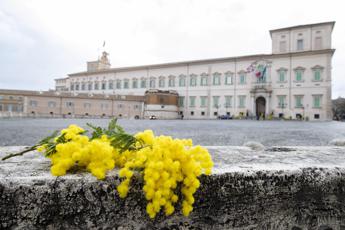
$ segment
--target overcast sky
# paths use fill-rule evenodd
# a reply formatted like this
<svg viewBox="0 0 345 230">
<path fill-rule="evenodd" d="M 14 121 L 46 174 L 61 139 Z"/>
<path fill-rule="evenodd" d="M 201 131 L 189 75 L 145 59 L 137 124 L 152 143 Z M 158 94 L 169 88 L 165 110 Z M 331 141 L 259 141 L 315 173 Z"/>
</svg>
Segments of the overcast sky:
<svg viewBox="0 0 345 230">
<path fill-rule="evenodd" d="M 252 0 L 168 0 L 164 1 L 152 0 L 93 1 L 81 0 L 0 0 L 0 88 L 17 89 L 44 90 L 54 87 L 54 79 L 64 77 L 69 73 L 84 71 L 86 67 L 86 61 L 96 60 L 105 40 L 105 48 L 110 54 L 109 58 L 113 67 L 127 66 L 198 59 L 214 58 L 266 53 L 271 53 L 271 42 L 268 30 L 296 25 L 329 21 L 337 21 L 333 33 L 333 46 L 336 50 L 333 60 L 333 98 L 340 96 L 345 97 L 345 74 L 342 69 L 345 65 L 345 14 L 342 0 L 312 0 L 308 1 L 298 0 L 281 1 L 277 0 L 262 1 Z"/>
</svg>

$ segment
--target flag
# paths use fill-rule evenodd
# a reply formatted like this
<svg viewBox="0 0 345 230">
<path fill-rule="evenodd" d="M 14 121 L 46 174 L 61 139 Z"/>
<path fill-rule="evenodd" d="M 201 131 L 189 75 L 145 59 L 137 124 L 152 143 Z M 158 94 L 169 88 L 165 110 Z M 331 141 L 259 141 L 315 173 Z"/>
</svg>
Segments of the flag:
<svg viewBox="0 0 345 230">
<path fill-rule="evenodd" d="M 246 72 L 249 73 L 254 71 L 255 69 L 254 64 L 252 64 L 246 68 Z"/>
<path fill-rule="evenodd" d="M 262 72 L 262 74 L 261 78 L 263 79 L 265 75 L 267 67 L 268 66 L 265 66 Z"/>
<path fill-rule="evenodd" d="M 263 65 L 259 65 L 256 70 L 255 75 L 255 76 L 261 80 L 263 79 L 266 73 L 266 68 L 267 68 L 265 64 L 265 66 Z"/>
</svg>

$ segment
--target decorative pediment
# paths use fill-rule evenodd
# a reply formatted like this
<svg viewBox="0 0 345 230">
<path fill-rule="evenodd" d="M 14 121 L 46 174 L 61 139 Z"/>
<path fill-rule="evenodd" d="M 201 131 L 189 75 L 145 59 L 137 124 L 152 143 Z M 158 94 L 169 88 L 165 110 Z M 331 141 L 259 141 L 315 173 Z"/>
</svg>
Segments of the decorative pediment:
<svg viewBox="0 0 345 230">
<path fill-rule="evenodd" d="M 225 75 L 230 76 L 228 75 L 233 75 L 235 73 L 231 71 L 228 71 L 224 73 Z"/>
<path fill-rule="evenodd" d="M 179 77 L 181 78 L 185 78 L 187 76 L 183 74 L 180 74 Z"/>
<path fill-rule="evenodd" d="M 176 77 L 177 76 L 171 75 L 169 75 L 168 78 L 171 79 Z"/>
<path fill-rule="evenodd" d="M 217 72 L 213 73 L 213 76 L 221 76 L 221 73 Z"/>
<path fill-rule="evenodd" d="M 199 75 L 203 77 L 208 76 L 208 74 L 204 72 Z"/>
<path fill-rule="evenodd" d="M 191 76 L 189 77 L 193 77 L 191 78 L 196 77 L 197 77 L 197 75 L 193 73 L 189 75 Z"/>
<path fill-rule="evenodd" d="M 324 69 L 324 67 L 319 65 L 316 65 L 311 68 L 313 70 L 320 70 Z"/>
<path fill-rule="evenodd" d="M 244 70 L 240 70 L 239 72 L 238 70 L 238 74 L 244 74 L 248 73 Z"/>
<path fill-rule="evenodd" d="M 279 72 L 283 71 L 287 72 L 289 70 L 287 68 L 281 67 L 275 71 Z"/>
<path fill-rule="evenodd" d="M 159 76 L 160 81 L 161 79 L 165 79 L 165 77 L 161 75 L 162 76 Z"/>
<path fill-rule="evenodd" d="M 306 68 L 299 66 L 295 68 L 294 67 L 294 71 L 299 71 L 297 70 L 301 71 L 305 71 Z"/>
</svg>

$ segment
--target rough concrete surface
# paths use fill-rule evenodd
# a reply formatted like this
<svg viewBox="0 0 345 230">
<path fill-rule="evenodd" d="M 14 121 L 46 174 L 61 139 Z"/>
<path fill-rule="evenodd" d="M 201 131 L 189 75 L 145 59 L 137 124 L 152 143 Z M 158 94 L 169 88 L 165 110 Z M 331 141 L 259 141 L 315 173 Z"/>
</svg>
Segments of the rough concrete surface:
<svg viewBox="0 0 345 230">
<path fill-rule="evenodd" d="M 49 173 L 50 162 L 35 151 L 22 157 L 16 157 L 0 163 L 0 229 L 264 229 L 291 229 L 295 230 L 304 229 L 345 229 L 345 147 L 332 146 L 322 147 L 272 147 L 261 150 L 253 150 L 249 147 L 213 146 L 209 148 L 215 162 L 214 174 L 208 177 L 201 177 L 201 186 L 195 195 L 194 210 L 189 217 L 183 217 L 178 209 L 172 216 L 166 217 L 162 214 L 152 221 L 145 212 L 146 201 L 141 190 L 142 182 L 137 178 L 126 200 L 119 198 L 116 188 L 120 181 L 115 170 L 110 172 L 105 181 L 99 181 L 88 173 L 79 172 L 60 177 L 54 177 Z M 19 150 L 23 147 L 0 147 L 0 156 Z"/>
</svg>

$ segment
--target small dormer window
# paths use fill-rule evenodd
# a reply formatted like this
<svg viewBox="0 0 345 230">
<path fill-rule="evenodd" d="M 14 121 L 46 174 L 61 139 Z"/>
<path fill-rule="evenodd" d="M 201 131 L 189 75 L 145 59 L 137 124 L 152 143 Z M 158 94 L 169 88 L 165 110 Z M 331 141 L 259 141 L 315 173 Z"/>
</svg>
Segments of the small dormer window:
<svg viewBox="0 0 345 230">
<path fill-rule="evenodd" d="M 297 42 L 297 50 L 300 51 L 304 49 L 303 39 L 298 39 Z"/>
<path fill-rule="evenodd" d="M 284 39 L 285 39 L 286 36 L 285 35 L 281 35 L 281 38 Z"/>
</svg>

